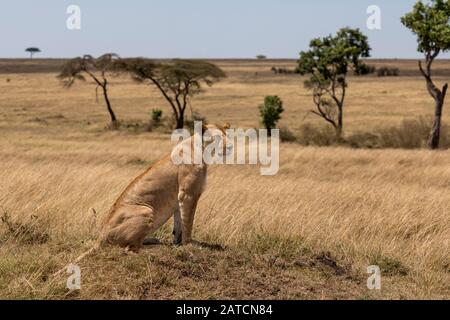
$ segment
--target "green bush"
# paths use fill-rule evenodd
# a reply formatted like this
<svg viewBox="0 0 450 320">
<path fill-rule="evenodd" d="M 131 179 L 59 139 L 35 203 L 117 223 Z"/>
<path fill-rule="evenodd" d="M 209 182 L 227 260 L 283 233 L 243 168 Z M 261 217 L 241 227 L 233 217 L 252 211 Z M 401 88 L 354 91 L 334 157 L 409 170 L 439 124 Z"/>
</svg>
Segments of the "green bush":
<svg viewBox="0 0 450 320">
<path fill-rule="evenodd" d="M 261 122 L 267 130 L 274 129 L 281 118 L 281 114 L 284 112 L 282 100 L 277 96 L 265 96 L 264 104 L 259 107 L 261 119 Z"/>
<path fill-rule="evenodd" d="M 154 109 L 152 110 L 152 114 L 151 116 L 153 121 L 157 123 L 160 123 L 162 118 L 163 112 L 161 109 Z"/>
</svg>

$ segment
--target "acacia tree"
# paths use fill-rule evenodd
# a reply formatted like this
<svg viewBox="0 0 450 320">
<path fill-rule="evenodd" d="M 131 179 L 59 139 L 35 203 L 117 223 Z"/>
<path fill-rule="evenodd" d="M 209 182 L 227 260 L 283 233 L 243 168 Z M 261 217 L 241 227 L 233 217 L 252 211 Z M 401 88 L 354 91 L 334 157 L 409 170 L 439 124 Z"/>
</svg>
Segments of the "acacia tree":
<svg viewBox="0 0 450 320">
<path fill-rule="evenodd" d="M 96 97 L 98 97 L 98 89 L 102 88 L 103 95 L 111 120 L 112 125 L 117 125 L 117 118 L 112 108 L 108 93 L 108 88 L 109 82 L 107 76 L 108 73 L 113 73 L 115 70 L 115 65 L 119 59 L 117 54 L 109 53 L 96 58 L 95 58 L 90 55 L 85 55 L 82 57 L 75 58 L 67 62 L 63 67 L 62 72 L 57 76 L 63 83 L 65 87 L 69 88 L 74 84 L 76 80 L 82 81 L 86 81 L 86 76 L 92 79 L 96 85 Z"/>
<path fill-rule="evenodd" d="M 33 59 L 33 55 L 36 53 L 40 53 L 42 51 L 39 48 L 35 47 L 30 47 L 24 50 L 30 54 L 30 59 Z"/>
<path fill-rule="evenodd" d="M 310 75 L 309 79 L 305 81 L 305 87 L 313 92 L 313 100 L 317 109 L 310 111 L 314 114 L 322 118 L 334 127 L 338 139 L 342 137 L 343 128 L 344 105 L 348 83 L 346 79 L 350 70 L 353 70 L 355 74 L 360 75 L 365 69 L 366 65 L 363 63 L 362 58 L 370 57 L 370 48 L 367 37 L 358 29 L 343 28 L 337 32 L 335 36 L 330 35 L 326 37 L 313 39 L 310 43 L 310 47 L 309 51 L 304 51 L 300 53 L 300 58 L 298 61 L 298 72 L 303 75 Z"/>
<path fill-rule="evenodd" d="M 432 76 L 432 64 L 441 52 L 450 51 L 450 2 L 442 0 L 432 0 L 429 4 L 425 4 L 419 0 L 415 5 L 413 11 L 405 15 L 401 20 L 404 25 L 417 35 L 418 51 L 425 54 L 425 67 L 419 60 L 419 69 L 426 81 L 427 87 L 429 93 L 435 101 L 435 112 L 434 121 L 428 141 L 428 148 L 433 150 L 439 148 L 442 116 L 445 99 L 449 85 L 445 84 L 442 89 L 438 88 L 433 81 Z"/>
<path fill-rule="evenodd" d="M 148 83 L 154 85 L 161 93 L 172 109 L 174 117 L 176 121 L 176 128 L 180 129 L 184 127 L 184 121 L 185 113 L 190 98 L 202 92 L 202 85 L 211 86 L 218 81 L 226 76 L 224 72 L 217 66 L 208 62 L 200 60 L 186 60 L 176 59 L 168 63 L 160 64 L 148 59 L 138 58 L 132 59 L 124 59 L 116 64 L 116 69 L 121 71 L 130 73 L 135 80 L 141 83 Z"/>
</svg>

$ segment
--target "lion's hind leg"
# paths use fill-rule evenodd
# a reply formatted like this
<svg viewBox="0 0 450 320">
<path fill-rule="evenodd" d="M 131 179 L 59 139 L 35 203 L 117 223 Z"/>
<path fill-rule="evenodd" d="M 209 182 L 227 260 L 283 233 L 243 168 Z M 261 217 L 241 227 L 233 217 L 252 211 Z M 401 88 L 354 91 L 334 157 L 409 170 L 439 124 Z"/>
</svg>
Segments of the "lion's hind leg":
<svg viewBox="0 0 450 320">
<path fill-rule="evenodd" d="M 124 247 L 132 251 L 137 251 L 142 248 L 144 240 L 148 234 L 154 232 L 154 213 L 152 209 L 144 206 L 126 206 L 126 207 L 119 209 L 116 217 L 110 223 L 104 236 L 107 243 Z"/>
</svg>

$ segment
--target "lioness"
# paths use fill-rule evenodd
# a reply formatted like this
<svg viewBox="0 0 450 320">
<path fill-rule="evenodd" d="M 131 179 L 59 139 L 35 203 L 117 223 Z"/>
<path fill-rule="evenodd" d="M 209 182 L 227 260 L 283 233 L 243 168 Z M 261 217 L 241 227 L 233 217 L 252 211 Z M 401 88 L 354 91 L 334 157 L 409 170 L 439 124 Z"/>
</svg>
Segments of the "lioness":
<svg viewBox="0 0 450 320">
<path fill-rule="evenodd" d="M 193 161 L 188 164 L 175 164 L 172 160 L 172 155 L 186 149 L 193 150 L 195 141 L 199 133 L 197 134 L 179 144 L 170 155 L 166 157 L 137 177 L 125 190 L 114 204 L 106 218 L 98 240 L 95 245 L 72 262 L 76 264 L 102 246 L 107 244 L 120 246 L 136 252 L 143 247 L 146 237 L 156 231 L 173 216 L 174 220 L 174 244 L 189 244 L 192 240 L 192 230 L 197 203 L 205 187 L 207 175 L 207 166 L 202 157 L 199 165 Z M 201 134 L 208 134 L 210 139 L 203 139 L 202 151 L 212 143 L 221 140 L 223 148 L 220 152 L 219 157 L 227 154 L 232 151 L 228 144 L 226 130 L 230 128 L 227 124 L 223 126 L 213 125 L 204 125 Z M 61 274 L 66 268 L 57 271 L 53 276 Z"/>
<path fill-rule="evenodd" d="M 174 244 L 189 244 L 192 240 L 192 231 L 195 213 L 198 201 L 205 188 L 207 176 L 207 166 L 203 160 L 200 164 L 174 164 L 170 155 L 150 168 L 132 182 L 125 190 L 114 204 L 105 222 L 101 232 L 99 245 L 106 244 L 121 246 L 133 251 L 138 251 L 144 244 L 146 238 L 161 227 L 173 216 L 174 220 Z M 206 132 L 216 138 L 219 134 L 223 144 L 223 154 L 228 154 L 231 150 L 227 142 L 226 130 L 229 129 L 229 125 L 220 126 L 216 125 L 203 125 L 203 133 Z M 195 135 L 180 144 L 176 150 L 181 150 L 179 146 L 189 144 L 192 148 Z M 209 138 L 207 141 L 203 140 L 203 149 L 207 147 L 213 140 Z"/>
</svg>

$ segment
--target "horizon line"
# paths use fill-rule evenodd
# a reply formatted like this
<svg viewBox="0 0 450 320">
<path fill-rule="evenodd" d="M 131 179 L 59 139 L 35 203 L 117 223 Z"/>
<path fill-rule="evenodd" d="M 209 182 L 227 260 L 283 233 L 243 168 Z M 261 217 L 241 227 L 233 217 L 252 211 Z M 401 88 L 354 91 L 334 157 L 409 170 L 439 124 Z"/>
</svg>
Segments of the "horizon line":
<svg viewBox="0 0 450 320">
<path fill-rule="evenodd" d="M 259 59 L 255 57 L 225 57 L 221 58 L 217 57 L 159 57 L 133 56 L 122 56 L 118 56 L 125 59 L 130 58 L 141 58 L 157 60 L 172 60 L 176 59 L 191 60 L 252 60 L 259 61 L 282 60 L 298 60 L 298 58 L 282 57 L 274 57 L 272 58 L 268 57 L 264 59 Z M 65 57 L 34 57 L 31 59 L 28 57 L 0 57 L 0 60 L 63 60 L 72 59 L 83 55 L 77 55 L 79 56 Z M 363 58 L 362 60 L 420 60 L 425 58 L 419 57 L 371 57 L 367 58 Z M 436 60 L 450 60 L 450 57 L 437 57 Z"/>
</svg>

